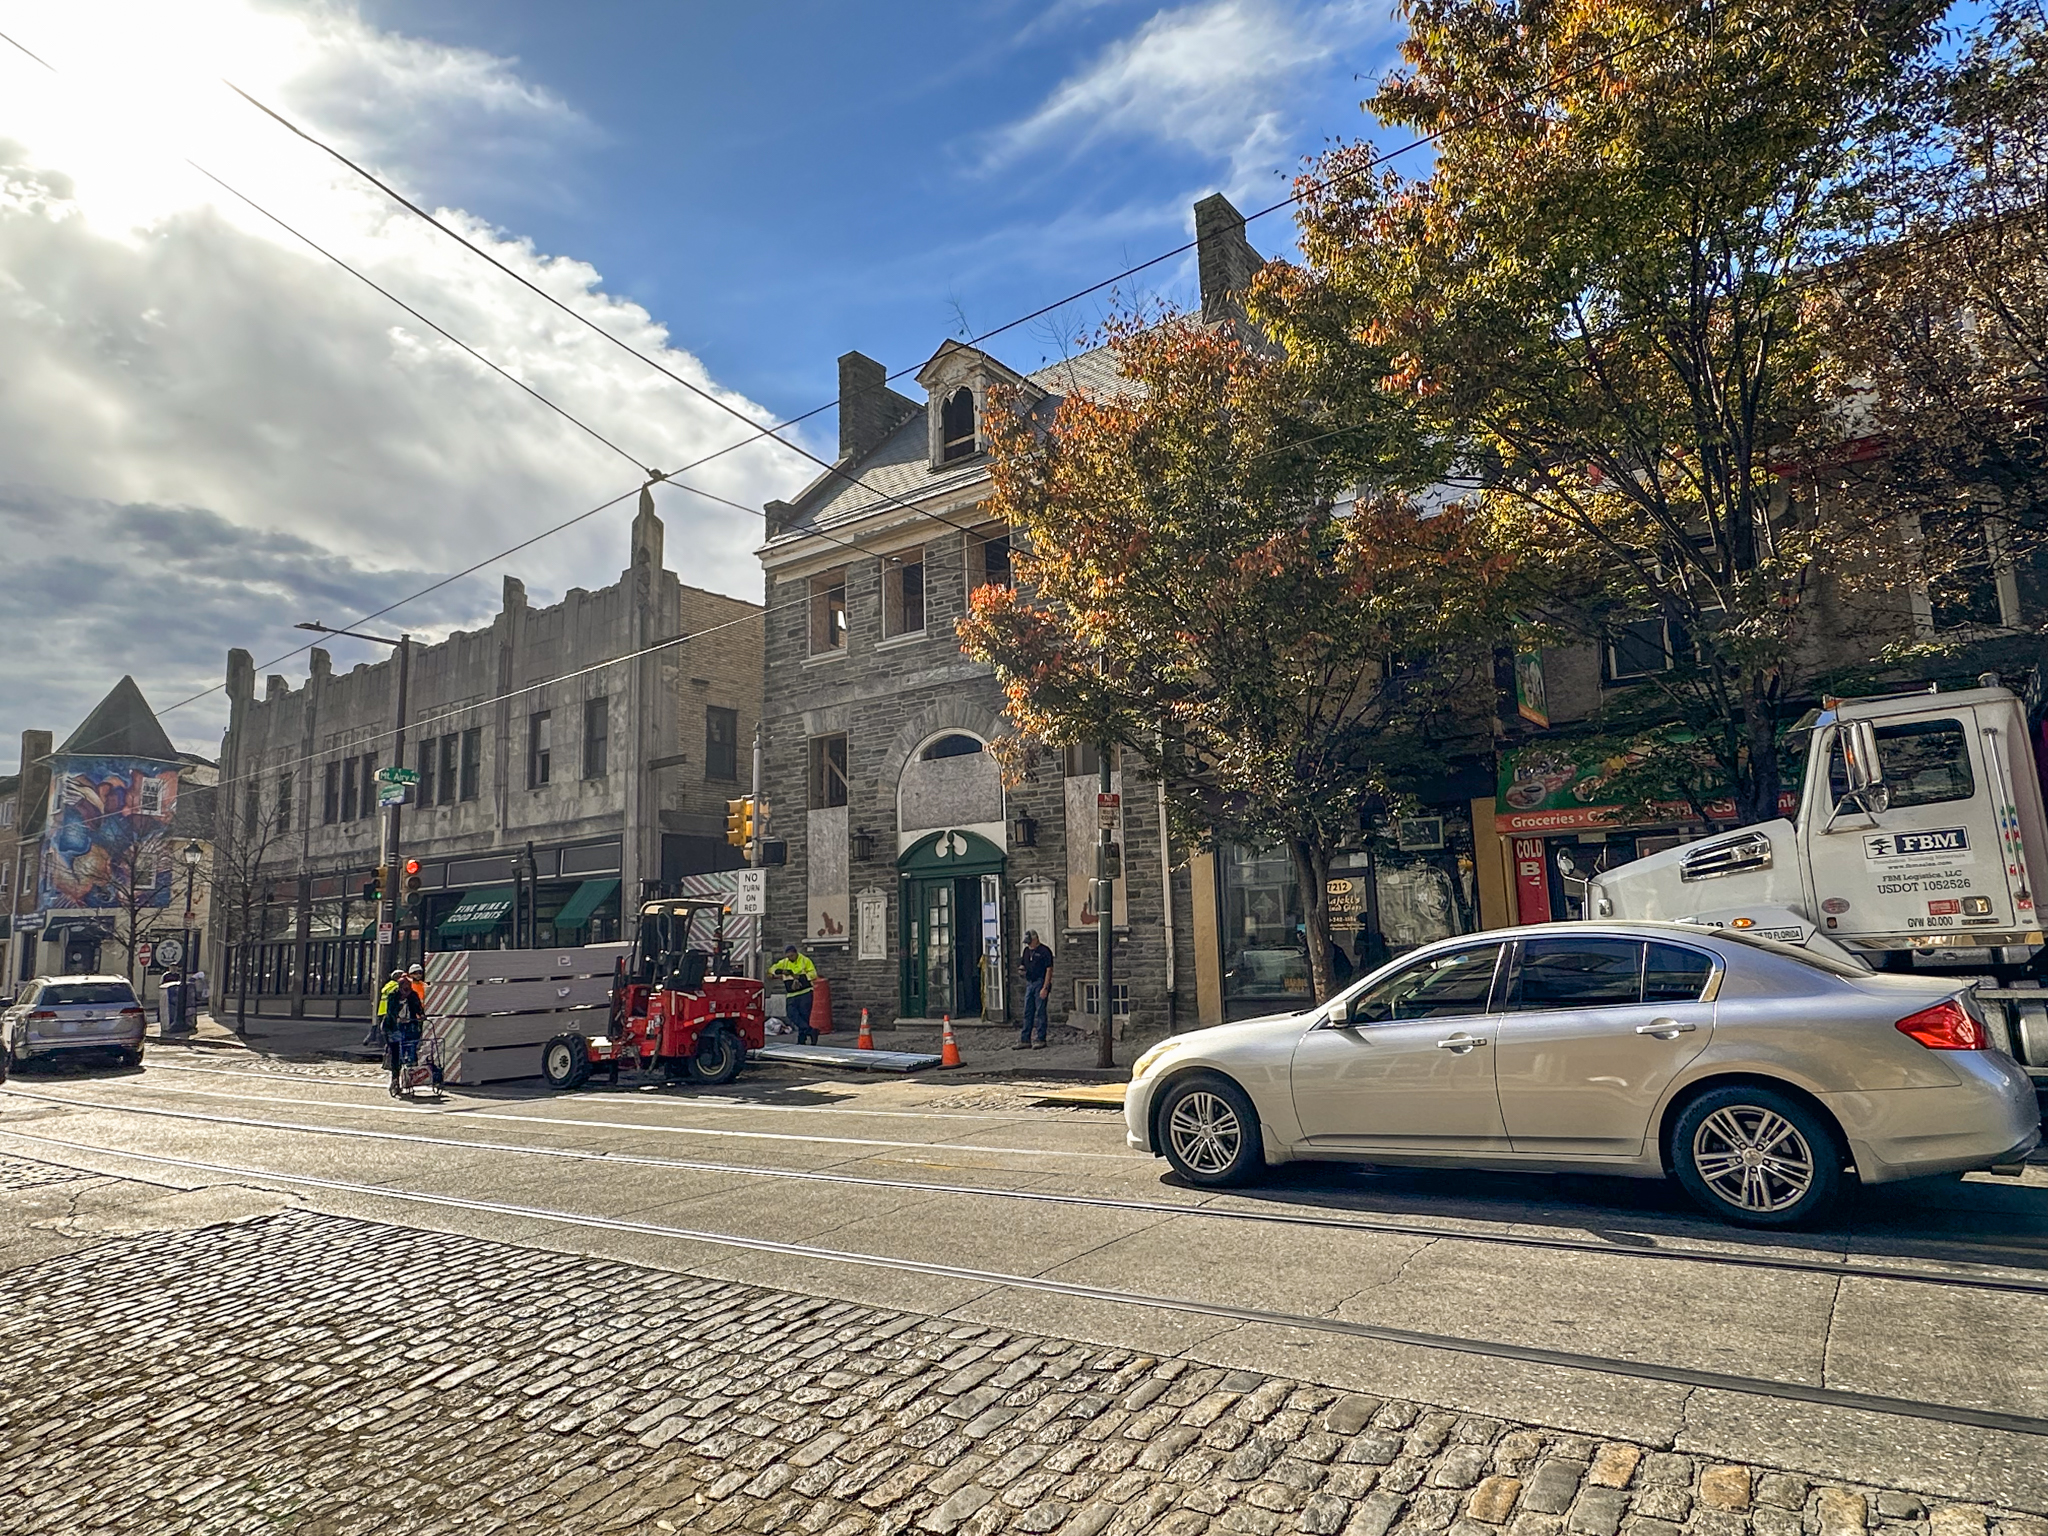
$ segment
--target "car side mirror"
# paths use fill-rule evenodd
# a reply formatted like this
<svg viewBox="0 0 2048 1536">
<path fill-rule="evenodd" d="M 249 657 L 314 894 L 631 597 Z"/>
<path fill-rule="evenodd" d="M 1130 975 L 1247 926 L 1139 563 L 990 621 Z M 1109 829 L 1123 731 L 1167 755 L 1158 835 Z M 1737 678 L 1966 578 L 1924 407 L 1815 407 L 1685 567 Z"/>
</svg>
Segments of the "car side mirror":
<svg viewBox="0 0 2048 1536">
<path fill-rule="evenodd" d="M 1340 1030 L 1356 1027 L 1356 1020 L 1352 1017 L 1351 1006 L 1348 1002 L 1340 1002 L 1327 1007 L 1321 1022 L 1322 1027 Z"/>
</svg>

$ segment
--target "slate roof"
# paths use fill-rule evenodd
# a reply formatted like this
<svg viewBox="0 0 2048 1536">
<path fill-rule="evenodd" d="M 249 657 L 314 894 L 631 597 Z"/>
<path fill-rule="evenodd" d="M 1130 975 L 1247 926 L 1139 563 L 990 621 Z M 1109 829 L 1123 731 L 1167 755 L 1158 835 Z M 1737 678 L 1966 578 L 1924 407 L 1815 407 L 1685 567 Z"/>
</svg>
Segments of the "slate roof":
<svg viewBox="0 0 2048 1536">
<path fill-rule="evenodd" d="M 128 757 L 176 762 L 180 757 L 133 678 L 125 675 L 53 755 Z"/>
<path fill-rule="evenodd" d="M 935 472 L 930 468 L 926 405 L 919 405 L 910 417 L 864 458 L 837 466 L 841 472 L 823 474 L 797 498 L 798 513 L 788 532 L 797 535 L 807 529 L 832 525 L 895 499 L 917 502 L 987 479 L 986 460 L 979 456 Z M 1099 347 L 1056 362 L 1025 377 L 1055 400 L 1080 390 L 1107 395 L 1129 393 L 1137 387 L 1119 374 L 1115 356 L 1109 347 Z"/>
</svg>

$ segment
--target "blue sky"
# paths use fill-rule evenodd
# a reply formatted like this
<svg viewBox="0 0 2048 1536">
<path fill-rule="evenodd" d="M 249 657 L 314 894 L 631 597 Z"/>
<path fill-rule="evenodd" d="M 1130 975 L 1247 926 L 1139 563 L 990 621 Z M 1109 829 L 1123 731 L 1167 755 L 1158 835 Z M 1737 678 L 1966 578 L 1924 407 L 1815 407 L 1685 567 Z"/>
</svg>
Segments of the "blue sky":
<svg viewBox="0 0 2048 1536">
<path fill-rule="evenodd" d="M 641 300 L 702 356 L 717 377 L 786 416 L 830 397 L 837 354 L 855 347 L 898 367 L 917 363 L 964 322 L 979 332 L 1183 241 L 1194 199 L 1224 189 L 1247 211 L 1283 198 L 1302 157 L 1334 135 L 1358 136 L 1372 126 L 1357 105 L 1398 40 L 1389 5 L 1023 3 L 682 5 L 645 3 L 576 6 L 472 0 L 379 0 L 365 12 L 390 27 L 517 58 L 520 73 L 575 106 L 590 130 L 529 182 L 477 181 L 467 165 L 438 153 L 422 167 L 436 194 L 599 266 L 609 289 Z M 1031 363 L 1054 344 L 1040 326 L 997 344 L 1014 362 Z M 1146 275 L 1150 288 L 1183 297 L 1191 271 L 1181 262 Z M 1262 251 L 1286 247 L 1292 230 L 1283 213 L 1253 227 Z M 1070 330 L 1099 318 L 1099 300 L 1067 313 Z"/>
<path fill-rule="evenodd" d="M 1398 41 L 1389 3 L 1336 0 L 958 0 L 942 5 L 539 3 L 535 0 L 0 0 L 0 28 L 45 62 L 0 45 L 0 529 L 11 579 L 0 587 L 0 744 L 30 726 L 66 733 L 123 672 L 133 673 L 181 746 L 211 752 L 226 716 L 217 686 L 231 645 L 296 683 L 306 670 L 296 620 L 347 623 L 590 506 L 627 501 L 380 620 L 429 637 L 489 621 L 505 574 L 521 576 L 537 603 L 617 579 L 638 471 L 442 341 L 228 191 L 244 193 L 650 464 L 672 467 L 732 444 L 747 428 L 562 316 L 251 109 L 221 84 L 232 79 L 445 215 L 548 292 L 763 425 L 830 401 L 846 349 L 913 371 L 945 337 L 988 329 L 1186 240 L 1194 200 L 1223 189 L 1247 212 L 1283 197 L 1305 154 L 1372 127 L 1357 106 Z M 670 485 L 656 492 L 683 579 L 758 600 L 760 520 Z M 814 468 L 785 448 L 759 441 L 692 473 L 698 489 L 753 509 L 806 483 Z M 1068 349 L 1105 314 L 1101 296 L 990 343 L 996 355 L 1027 369 Z M 1191 297 L 1192 263 L 1156 267 L 1123 297 Z M 1287 249 L 1291 225 L 1280 214 L 1252 226 L 1262 251 Z M 837 438 L 829 412 L 799 430 L 828 456 Z M 336 666 L 366 658 L 341 641 Z"/>
</svg>

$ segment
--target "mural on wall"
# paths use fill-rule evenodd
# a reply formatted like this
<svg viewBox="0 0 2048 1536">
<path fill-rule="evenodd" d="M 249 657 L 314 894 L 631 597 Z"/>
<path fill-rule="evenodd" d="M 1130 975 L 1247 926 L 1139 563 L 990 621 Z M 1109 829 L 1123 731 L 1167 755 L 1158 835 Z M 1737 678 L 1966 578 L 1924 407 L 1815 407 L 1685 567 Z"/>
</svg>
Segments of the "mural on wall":
<svg viewBox="0 0 2048 1536">
<path fill-rule="evenodd" d="M 807 934 L 812 941 L 846 942 L 849 937 L 849 831 L 847 806 L 808 811 L 807 816 L 808 879 Z"/>
<path fill-rule="evenodd" d="M 39 910 L 98 910 L 168 906 L 172 898 L 174 868 L 169 829 L 178 791 L 178 766 L 160 761 L 125 758 L 67 758 L 52 779 L 50 807 L 41 858 L 38 903 Z"/>
</svg>

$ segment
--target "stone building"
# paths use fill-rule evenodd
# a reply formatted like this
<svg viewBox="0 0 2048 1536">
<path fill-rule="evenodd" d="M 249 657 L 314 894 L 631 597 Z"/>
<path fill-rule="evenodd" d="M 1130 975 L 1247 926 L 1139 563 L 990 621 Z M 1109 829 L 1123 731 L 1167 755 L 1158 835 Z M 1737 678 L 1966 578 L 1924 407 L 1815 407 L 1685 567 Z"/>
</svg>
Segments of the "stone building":
<svg viewBox="0 0 2048 1536">
<path fill-rule="evenodd" d="M 724 801 L 748 792 L 761 674 L 761 608 L 685 584 L 664 563 L 664 527 L 644 492 L 620 581 L 596 592 L 574 587 L 553 607 L 531 607 L 521 581 L 505 578 L 502 609 L 489 626 L 411 649 L 402 765 L 419 775 L 399 813 L 394 883 L 408 860 L 419 860 L 420 896 L 400 911 L 396 957 L 409 962 L 428 950 L 613 941 L 644 890 L 742 862 L 724 837 Z M 230 720 L 222 768 L 228 811 L 226 868 L 245 874 L 246 919 L 222 924 L 219 972 L 228 988 L 299 1013 L 353 1013 L 368 984 L 375 911 L 363 900 L 381 852 L 377 770 L 394 764 L 397 664 L 389 658 L 334 672 L 328 651 L 316 648 L 302 688 L 272 675 L 259 695 L 249 653 L 229 653 Z"/>
<path fill-rule="evenodd" d="M 792 499 L 767 507 L 763 781 L 772 837 L 787 842 L 788 862 L 769 871 L 768 946 L 800 939 L 835 989 L 834 1013 L 843 1028 L 865 1007 L 873 1019 L 1019 1019 L 1016 959 L 1023 931 L 1034 928 L 1057 954 L 1051 1016 L 1095 1026 L 1098 922 L 1092 890 L 1098 818 L 1098 765 L 1092 750 L 1042 756 L 1020 783 L 1006 786 L 988 747 L 1008 730 L 993 673 L 961 654 L 954 628 L 976 586 L 1010 581 L 1008 532 L 980 511 L 990 486 L 980 427 L 991 388 L 1050 403 L 1074 389 L 1120 388 L 1113 358 L 1098 349 L 1024 375 L 981 349 L 947 341 L 918 372 L 914 397 L 888 388 L 883 366 L 855 351 L 841 358 L 837 465 Z M 1224 1017 L 1225 986 L 1218 940 L 1218 867 L 1209 855 L 1168 841 L 1157 785 L 1116 774 L 1124 874 L 1116 892 L 1113 1014 L 1140 1028 L 1184 1027 Z M 1260 262 L 1237 211 L 1219 195 L 1195 208 L 1203 316 L 1219 321 Z"/>
</svg>

